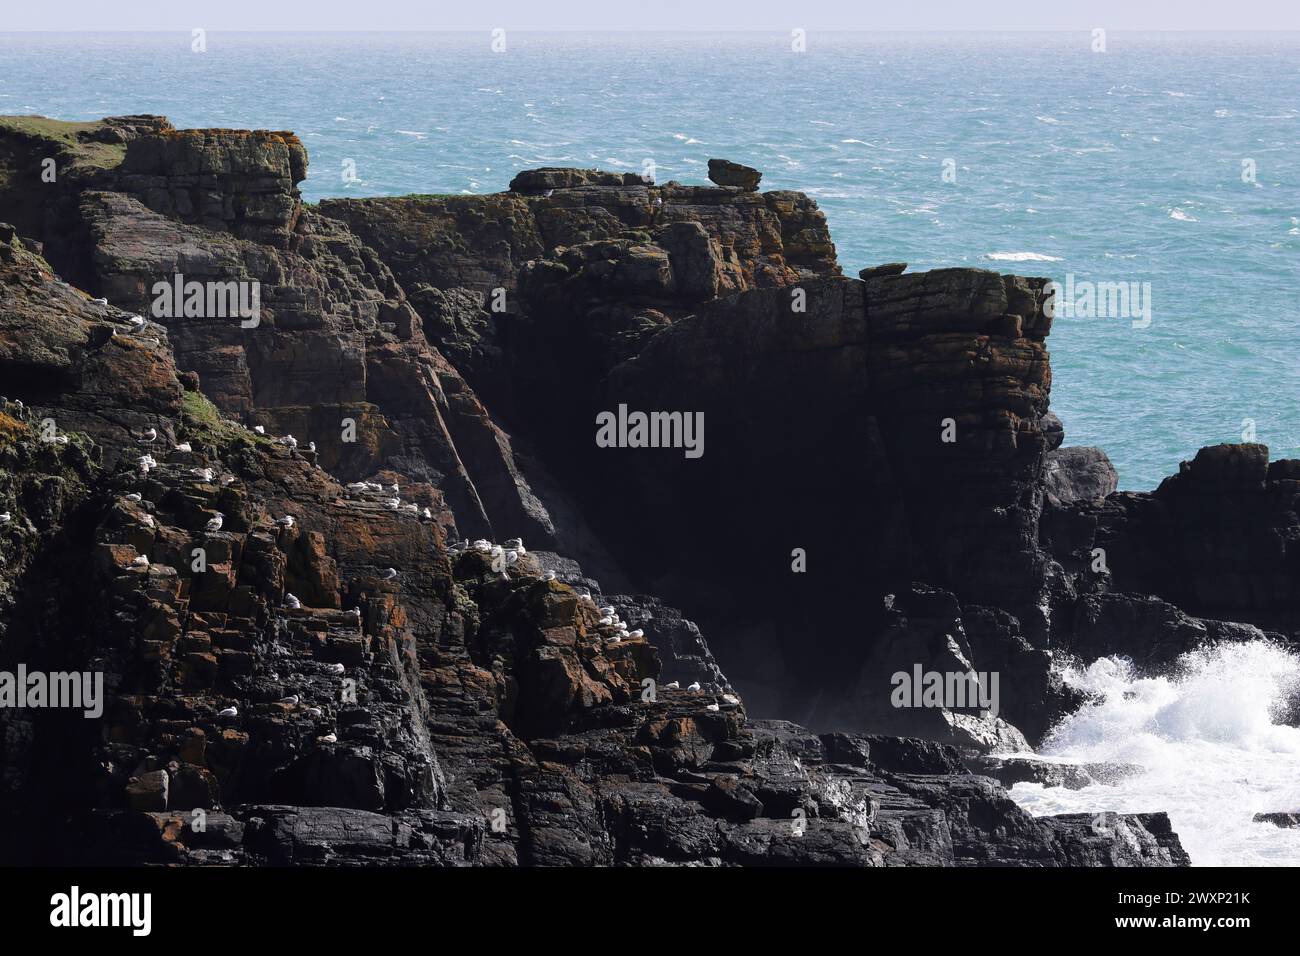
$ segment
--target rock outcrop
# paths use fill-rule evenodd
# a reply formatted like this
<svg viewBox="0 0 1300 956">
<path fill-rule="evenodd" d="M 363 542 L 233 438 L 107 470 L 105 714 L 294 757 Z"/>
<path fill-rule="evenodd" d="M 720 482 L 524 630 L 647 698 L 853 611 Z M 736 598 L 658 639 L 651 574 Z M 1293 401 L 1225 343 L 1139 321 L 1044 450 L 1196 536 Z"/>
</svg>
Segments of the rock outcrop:
<svg viewBox="0 0 1300 956">
<path fill-rule="evenodd" d="M 1187 859 L 1163 814 L 1030 818 L 1001 789 L 1022 779 L 1068 787 L 1132 769 L 1059 771 L 995 756 L 1025 749 L 1081 699 L 1060 677 L 1058 655 L 1126 654 L 1155 669 L 1203 641 L 1291 635 L 1297 612 L 1297 469 L 1256 445 L 1208 449 L 1150 496 L 1119 493 L 1104 453 L 1067 447 L 1049 401 L 1045 281 L 964 268 L 910 274 L 898 263 L 844 277 L 817 205 L 797 192 L 758 192 L 758 171 L 719 163 L 714 186 L 659 185 L 630 174 L 564 169 L 525 170 L 497 195 L 301 202 L 307 155 L 293 133 L 176 129 L 159 117 L 117 117 L 93 124 L 0 120 L 0 262 L 0 538 L 0 667 L 103 673 L 104 715 L 0 709 L 0 848 L 15 862 L 315 865 L 1185 865 Z M 998 702 L 897 703 L 891 692 L 912 669 L 976 682 L 995 674 Z M 658 413 L 656 442 L 628 440 L 627 412 Z M 256 292 L 255 310 L 212 309 L 211 291 Z M 623 418 L 613 447 L 594 439 L 600 415 Z M 42 183 L 41 157 L 53 155 L 61 176 Z M 184 281 L 204 291 L 187 311 Z"/>
</svg>

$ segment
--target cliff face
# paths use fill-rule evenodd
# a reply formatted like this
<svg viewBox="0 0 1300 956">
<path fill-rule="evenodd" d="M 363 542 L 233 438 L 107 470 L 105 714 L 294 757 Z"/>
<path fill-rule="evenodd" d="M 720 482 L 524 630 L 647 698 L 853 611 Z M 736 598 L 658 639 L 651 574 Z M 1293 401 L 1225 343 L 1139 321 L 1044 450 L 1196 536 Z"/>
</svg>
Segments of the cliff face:
<svg viewBox="0 0 1300 956">
<path fill-rule="evenodd" d="M 843 278 L 821 214 L 806 196 L 742 186 L 693 187 L 585 170 L 528 170 L 501 195 L 300 202 L 306 154 L 292 133 L 175 130 L 159 117 L 116 117 L 96 124 L 0 123 L 0 220 L 0 335 L 0 512 L 0 658 L 4 668 L 102 670 L 108 699 L 98 721 L 64 711 L 0 710 L 4 844 L 13 858 L 46 862 L 475 863 L 1172 864 L 1186 861 L 1165 818 L 1147 814 L 1098 831 L 1087 818 L 1030 819 L 972 762 L 976 753 L 1023 747 L 1077 700 L 1052 669 L 1059 646 L 1085 656 L 1120 649 L 1155 663 L 1200 638 L 1260 634 L 1254 626 L 1294 626 L 1299 468 L 1256 447 L 1209 450 L 1152 496 L 1115 495 L 1101 452 L 1065 449 L 1051 412 L 1042 281 L 961 268 L 911 275 L 889 267 Z M 891 674 L 913 669 L 1001 674 L 1001 714 L 890 706 Z M 703 415 L 702 449 L 597 447 L 595 416 L 621 408 Z M 257 286 L 255 317 L 158 308 L 157 283 Z M 1227 492 L 1233 509 L 1208 523 L 1213 497 Z M 58 181 L 41 182 L 40 158 L 57 157 Z M 1229 579 L 1213 576 L 1218 550 L 1232 555 Z"/>
</svg>

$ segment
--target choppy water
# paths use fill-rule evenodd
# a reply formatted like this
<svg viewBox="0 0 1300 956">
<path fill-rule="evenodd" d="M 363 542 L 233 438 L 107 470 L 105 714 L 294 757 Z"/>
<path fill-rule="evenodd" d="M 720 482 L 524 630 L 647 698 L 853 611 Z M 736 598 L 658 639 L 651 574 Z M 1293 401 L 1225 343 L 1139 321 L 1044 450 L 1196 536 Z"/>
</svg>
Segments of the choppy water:
<svg viewBox="0 0 1300 956">
<path fill-rule="evenodd" d="M 1292 651 L 1260 642 L 1220 646 L 1186 655 L 1168 677 L 1138 678 L 1126 661 L 1106 658 L 1067 676 L 1070 682 L 1097 696 L 1097 700 L 1065 720 L 1041 749 L 1043 756 L 1073 762 L 1115 762 L 1141 765 L 1146 772 L 1121 780 L 1116 786 L 1096 785 L 1077 790 L 1021 783 L 1010 789 L 1011 797 L 1033 814 L 1166 811 L 1194 865 L 1300 865 L 1300 829 L 1284 829 L 1251 820 L 1256 812 L 1300 812 L 1300 729 L 1276 723 L 1281 708 L 1300 685 L 1300 658 Z"/>
<path fill-rule="evenodd" d="M 845 270 L 902 258 L 918 268 L 965 264 L 1100 282 L 1151 283 L 1152 325 L 1141 330 L 1124 319 L 1059 319 L 1053 336 L 1054 406 L 1065 422 L 1069 443 L 1102 445 L 1114 460 L 1125 488 L 1150 488 L 1203 444 L 1241 439 L 1246 418 L 1276 457 L 1300 456 L 1300 352 L 1295 329 L 1300 298 L 1300 35 L 1110 35 L 1105 53 L 1093 53 L 1089 34 L 809 35 L 807 53 L 792 53 L 788 35 L 507 35 L 506 53 L 492 53 L 487 35 L 210 34 L 206 53 L 192 53 L 189 35 L 0 35 L 0 113 L 38 113 L 70 120 L 133 112 L 165 113 L 179 126 L 261 127 L 297 130 L 312 153 L 306 197 L 496 191 L 521 167 L 567 164 L 639 171 L 652 159 L 660 181 L 704 182 L 708 157 L 722 156 L 762 168 L 765 188 L 801 189 L 816 197 L 830 221 Z M 345 184 L 341 172 L 354 159 L 359 181 Z M 1243 182 L 1243 160 L 1254 160 L 1256 181 Z M 945 159 L 957 181 L 943 181 Z"/>
</svg>

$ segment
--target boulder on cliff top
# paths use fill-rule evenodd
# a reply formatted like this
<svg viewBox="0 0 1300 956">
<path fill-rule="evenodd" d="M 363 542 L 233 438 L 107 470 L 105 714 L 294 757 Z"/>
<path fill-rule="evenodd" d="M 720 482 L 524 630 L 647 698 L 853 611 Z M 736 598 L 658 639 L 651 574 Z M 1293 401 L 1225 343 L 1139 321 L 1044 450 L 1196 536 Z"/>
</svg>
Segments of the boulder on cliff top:
<svg viewBox="0 0 1300 956">
<path fill-rule="evenodd" d="M 723 159 L 709 159 L 708 164 L 708 176 L 711 181 L 721 186 L 727 186 L 738 187 L 747 191 L 753 191 L 757 189 L 762 176 L 761 172 L 754 168 Z"/>
</svg>

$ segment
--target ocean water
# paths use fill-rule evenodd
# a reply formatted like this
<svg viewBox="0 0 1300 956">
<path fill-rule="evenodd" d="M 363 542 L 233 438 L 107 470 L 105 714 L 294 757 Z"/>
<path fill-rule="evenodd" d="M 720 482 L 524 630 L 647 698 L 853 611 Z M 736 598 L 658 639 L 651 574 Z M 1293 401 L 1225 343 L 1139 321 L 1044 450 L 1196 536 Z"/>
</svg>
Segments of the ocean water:
<svg viewBox="0 0 1300 956">
<path fill-rule="evenodd" d="M 186 34 L 0 34 L 0 111 L 78 120 L 132 112 L 163 113 L 178 125 L 295 129 L 311 152 L 306 197 L 483 192 L 502 190 L 517 170 L 542 165 L 579 165 L 640 172 L 651 159 L 659 181 L 705 182 L 708 158 L 726 157 L 761 168 L 764 188 L 800 189 L 816 197 L 829 220 L 845 271 L 901 259 L 917 269 L 963 264 L 1149 290 L 1150 327 L 1136 329 L 1129 317 L 1059 317 L 1050 341 L 1054 367 L 1053 406 L 1065 423 L 1068 442 L 1106 448 L 1126 489 L 1151 489 L 1202 445 L 1242 439 L 1249 429 L 1279 457 L 1300 457 L 1300 34 L 1110 34 L 1104 52 L 1093 52 L 1090 34 L 810 34 L 802 54 L 785 34 L 507 34 L 505 52 L 493 53 L 488 34 L 212 34 L 199 54 Z M 357 182 L 341 175 L 347 160 L 355 161 Z"/>
<path fill-rule="evenodd" d="M 1040 750 L 1039 756 L 1066 762 L 1112 762 L 1136 764 L 1145 770 L 1114 785 L 1094 785 L 1078 790 L 1021 783 L 1011 789 L 1010 796 L 1032 814 L 1166 811 L 1194 866 L 1300 865 L 1300 830 L 1253 822 L 1254 813 L 1300 811 L 1300 729 L 1277 723 L 1281 710 L 1300 685 L 1300 659 L 1293 650 L 1258 642 L 1222 645 L 1185 655 L 1168 676 L 1139 677 L 1128 662 L 1110 657 L 1066 675 L 1068 681 L 1095 696 L 1095 701 L 1063 720 Z"/>
</svg>

